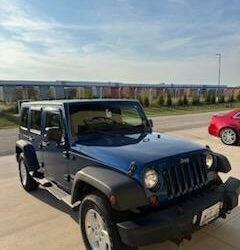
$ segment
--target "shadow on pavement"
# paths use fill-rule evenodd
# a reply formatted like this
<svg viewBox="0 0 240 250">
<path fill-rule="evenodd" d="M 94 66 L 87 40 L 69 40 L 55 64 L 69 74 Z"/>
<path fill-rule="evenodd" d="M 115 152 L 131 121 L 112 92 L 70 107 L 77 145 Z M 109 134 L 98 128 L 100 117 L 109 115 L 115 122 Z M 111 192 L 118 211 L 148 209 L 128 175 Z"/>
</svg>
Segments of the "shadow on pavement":
<svg viewBox="0 0 240 250">
<path fill-rule="evenodd" d="M 41 201 L 47 204 L 52 207 L 57 209 L 67 214 L 72 217 L 73 220 L 77 223 L 79 223 L 78 214 L 78 209 L 74 210 L 69 207 L 63 202 L 57 199 L 46 190 L 42 189 L 44 188 L 39 188 L 35 191 L 30 193 L 32 196 Z"/>
</svg>

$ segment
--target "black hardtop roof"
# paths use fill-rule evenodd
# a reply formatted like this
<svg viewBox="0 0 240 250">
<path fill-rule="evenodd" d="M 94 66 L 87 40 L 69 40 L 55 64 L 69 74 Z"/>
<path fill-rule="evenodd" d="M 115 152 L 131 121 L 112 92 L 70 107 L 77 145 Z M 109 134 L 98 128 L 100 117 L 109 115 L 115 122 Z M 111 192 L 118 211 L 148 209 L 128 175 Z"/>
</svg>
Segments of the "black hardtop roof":
<svg viewBox="0 0 240 250">
<path fill-rule="evenodd" d="M 48 100 L 36 101 L 24 102 L 23 101 L 22 106 L 26 106 L 39 105 L 37 106 L 46 105 L 60 105 L 76 103 L 97 103 L 114 102 L 137 102 L 137 100 L 135 99 L 63 99 L 61 100 Z"/>
</svg>

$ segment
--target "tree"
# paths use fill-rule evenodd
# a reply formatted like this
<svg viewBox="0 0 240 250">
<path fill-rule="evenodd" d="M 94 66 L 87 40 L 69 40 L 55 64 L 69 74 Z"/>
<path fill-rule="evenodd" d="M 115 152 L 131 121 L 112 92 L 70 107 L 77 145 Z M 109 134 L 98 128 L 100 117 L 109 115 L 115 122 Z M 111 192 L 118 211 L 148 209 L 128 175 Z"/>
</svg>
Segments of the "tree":
<svg viewBox="0 0 240 250">
<path fill-rule="evenodd" d="M 183 105 L 188 105 L 188 100 L 186 95 L 184 95 L 183 101 Z"/>
<path fill-rule="evenodd" d="M 168 94 L 167 97 L 167 101 L 166 102 L 167 106 L 171 106 L 172 104 L 172 98 L 170 94 Z"/>
<path fill-rule="evenodd" d="M 239 100 L 240 102 L 240 92 L 239 92 L 236 98 L 238 102 Z"/>
<path fill-rule="evenodd" d="M 218 99 L 218 103 L 224 103 L 225 102 L 225 98 L 224 95 L 220 95 Z"/>
<path fill-rule="evenodd" d="M 18 100 L 22 100 L 23 98 L 23 93 L 22 89 L 18 88 L 16 88 L 16 99 Z"/>
<path fill-rule="evenodd" d="M 233 103 L 235 101 L 233 93 L 228 99 L 229 104 L 230 103 Z"/>
<path fill-rule="evenodd" d="M 34 100 L 41 99 L 40 92 L 39 94 L 40 89 L 39 92 L 36 88 L 32 87 L 28 87 L 27 89 L 28 99 Z M 47 99 L 50 97 L 48 96 L 44 96 L 41 98 Z"/>
<path fill-rule="evenodd" d="M 145 107 L 149 107 L 150 104 L 148 96 L 144 96 L 143 101 L 143 106 Z"/>
<path fill-rule="evenodd" d="M 205 103 L 210 103 L 211 102 L 211 98 L 210 94 L 206 93 L 205 98 Z"/>
<path fill-rule="evenodd" d="M 200 103 L 200 99 L 198 95 L 194 95 L 192 99 L 192 105 L 199 105 Z"/>
<path fill-rule="evenodd" d="M 177 104 L 178 106 L 182 106 L 183 105 L 183 101 L 182 97 L 179 97 L 178 100 Z"/>
<path fill-rule="evenodd" d="M 88 99 L 92 99 L 93 97 L 93 93 L 92 88 L 85 88 L 84 95 L 85 98 Z"/>
<path fill-rule="evenodd" d="M 165 96 L 161 95 L 159 97 L 158 95 L 157 102 L 158 107 L 159 106 L 163 106 L 164 104 L 164 100 L 165 102 L 164 97 Z"/>
<path fill-rule="evenodd" d="M 211 95 L 210 98 L 210 102 L 211 104 L 215 104 L 216 102 L 216 96 L 215 95 Z"/>
<path fill-rule="evenodd" d="M 143 99 L 141 95 L 139 97 L 138 95 L 138 100 L 142 106 L 143 104 Z"/>
</svg>

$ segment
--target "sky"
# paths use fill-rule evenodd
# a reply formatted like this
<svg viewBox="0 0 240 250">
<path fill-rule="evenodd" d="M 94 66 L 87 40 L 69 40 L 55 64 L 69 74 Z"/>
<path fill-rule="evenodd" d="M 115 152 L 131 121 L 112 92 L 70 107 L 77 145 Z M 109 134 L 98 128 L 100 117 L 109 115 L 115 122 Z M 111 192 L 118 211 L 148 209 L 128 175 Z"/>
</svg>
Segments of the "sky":
<svg viewBox="0 0 240 250">
<path fill-rule="evenodd" d="M 153 83 L 171 82 L 178 83 L 217 83 L 218 71 L 218 60 L 216 53 L 222 53 L 221 82 L 230 85 L 240 85 L 240 0 L 234 0 L 126 0 L 27 0 L 0 0 L 0 80 L 56 80 L 107 81 Z"/>
</svg>

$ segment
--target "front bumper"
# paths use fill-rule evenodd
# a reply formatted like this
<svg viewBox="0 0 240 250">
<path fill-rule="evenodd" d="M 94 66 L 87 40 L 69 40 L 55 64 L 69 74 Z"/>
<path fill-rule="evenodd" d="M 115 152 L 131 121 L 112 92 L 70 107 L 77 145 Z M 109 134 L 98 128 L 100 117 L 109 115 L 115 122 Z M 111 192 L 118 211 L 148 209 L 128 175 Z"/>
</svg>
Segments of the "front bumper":
<svg viewBox="0 0 240 250">
<path fill-rule="evenodd" d="M 118 230 L 121 238 L 124 243 L 130 246 L 141 246 L 154 243 L 157 243 L 169 240 L 179 243 L 185 238 L 190 238 L 192 233 L 200 228 L 199 224 L 202 211 L 220 201 L 223 202 L 223 206 L 218 217 L 226 218 L 226 213 L 238 205 L 238 198 L 240 191 L 240 180 L 231 177 L 223 184 L 212 187 L 198 194 L 194 194 L 178 204 L 166 209 L 150 213 L 144 217 L 135 219 L 136 220 L 122 222 L 117 224 Z M 194 225 L 193 221 L 194 215 L 197 220 Z"/>
</svg>

